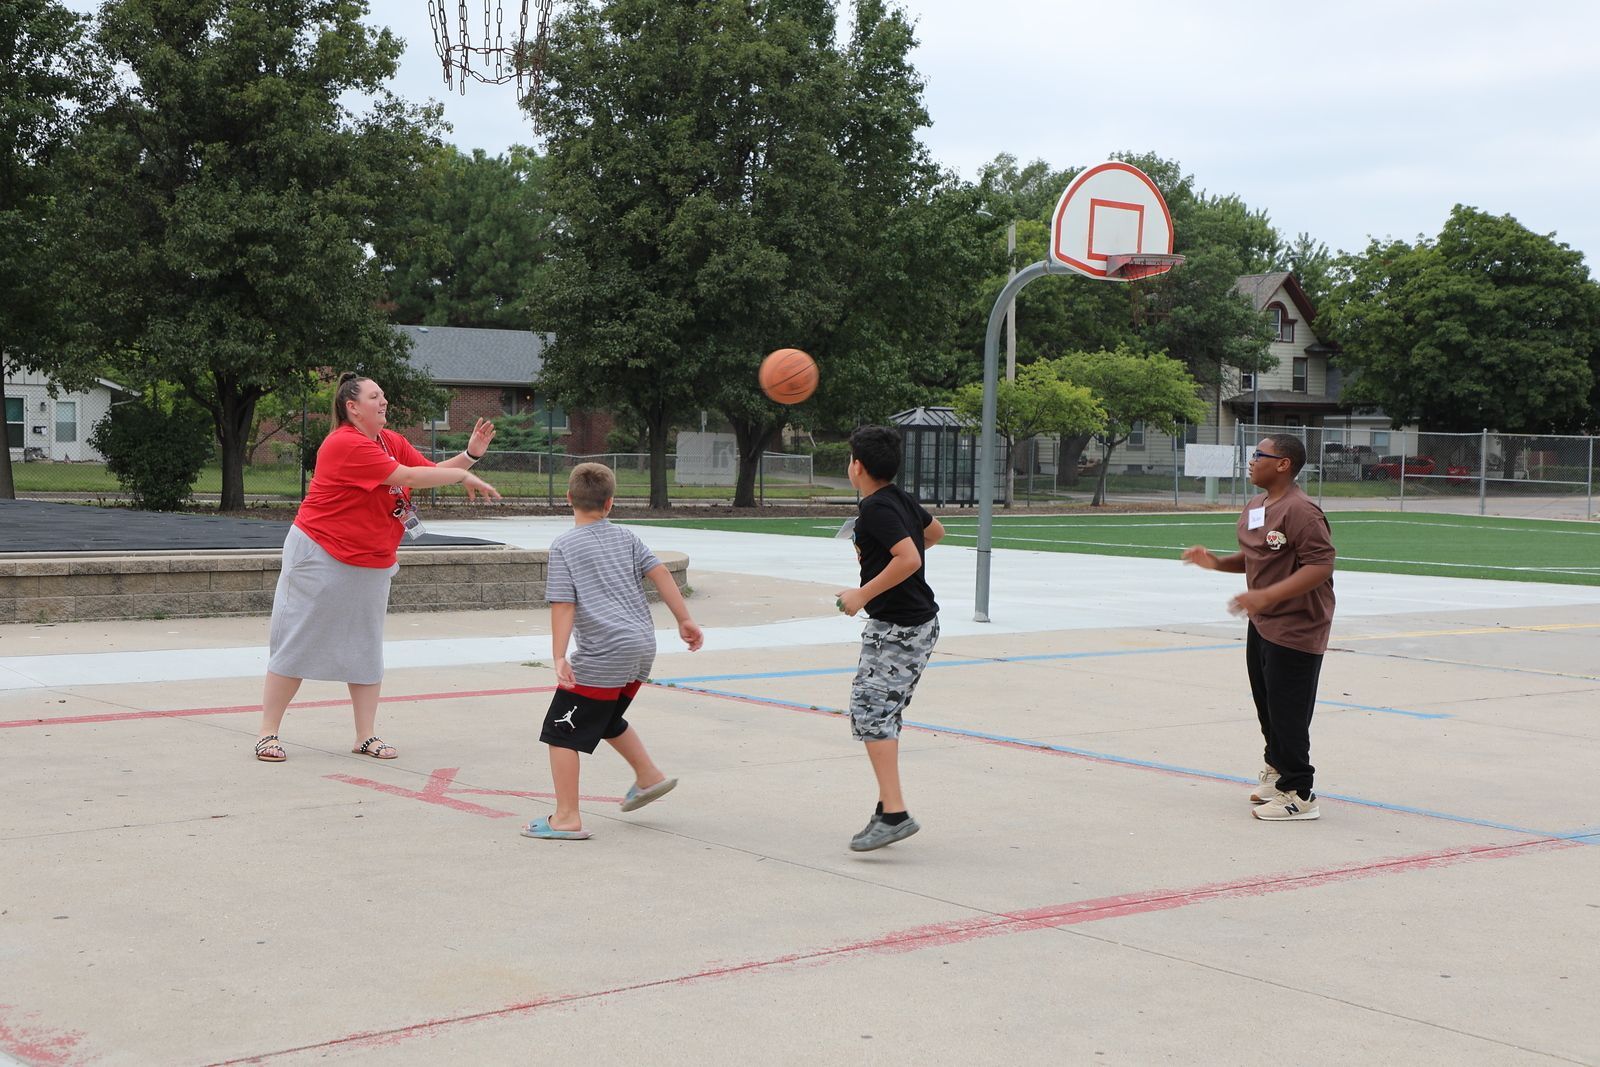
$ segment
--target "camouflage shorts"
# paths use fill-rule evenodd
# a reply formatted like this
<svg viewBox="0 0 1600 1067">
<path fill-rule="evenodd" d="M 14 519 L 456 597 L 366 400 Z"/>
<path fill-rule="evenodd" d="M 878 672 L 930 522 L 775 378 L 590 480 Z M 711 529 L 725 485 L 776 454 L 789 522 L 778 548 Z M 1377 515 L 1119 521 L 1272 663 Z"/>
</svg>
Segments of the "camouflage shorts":
<svg viewBox="0 0 1600 1067">
<path fill-rule="evenodd" d="M 850 709 L 853 737 L 863 741 L 893 740 L 899 736 L 903 710 L 907 706 L 939 636 L 938 618 L 917 626 L 902 626 L 877 620 L 869 620 L 864 629 L 858 670 L 852 685 Z"/>
</svg>

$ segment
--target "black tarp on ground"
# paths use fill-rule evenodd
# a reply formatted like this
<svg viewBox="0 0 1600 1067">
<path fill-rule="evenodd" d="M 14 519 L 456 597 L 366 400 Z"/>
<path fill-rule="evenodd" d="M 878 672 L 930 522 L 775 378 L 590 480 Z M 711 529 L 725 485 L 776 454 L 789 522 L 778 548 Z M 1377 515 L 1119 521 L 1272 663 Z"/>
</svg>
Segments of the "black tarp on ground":
<svg viewBox="0 0 1600 1067">
<path fill-rule="evenodd" d="M 281 550 L 291 522 L 201 515 L 147 512 L 122 508 L 0 499 L 0 553 L 190 551 L 229 549 Z M 416 541 L 403 541 L 401 546 L 490 545 L 498 542 L 428 533 Z"/>
</svg>

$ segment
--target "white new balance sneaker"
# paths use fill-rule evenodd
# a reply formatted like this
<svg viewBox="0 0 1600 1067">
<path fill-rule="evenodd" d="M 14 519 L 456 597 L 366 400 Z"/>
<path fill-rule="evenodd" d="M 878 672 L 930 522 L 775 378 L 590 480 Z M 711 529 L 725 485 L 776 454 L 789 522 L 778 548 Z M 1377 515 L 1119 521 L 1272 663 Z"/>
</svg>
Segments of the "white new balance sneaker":
<svg viewBox="0 0 1600 1067">
<path fill-rule="evenodd" d="M 1319 805 L 1314 793 L 1307 799 L 1303 799 L 1295 792 L 1274 791 L 1271 797 L 1253 809 L 1252 813 L 1256 818 L 1269 821 L 1295 821 L 1314 820 L 1320 817 Z"/>
<path fill-rule="evenodd" d="M 1276 783 L 1279 776 L 1277 770 L 1269 765 L 1264 765 L 1263 769 L 1259 772 L 1257 785 L 1252 789 L 1249 800 L 1253 804 L 1261 804 L 1267 802 L 1277 791 Z"/>
</svg>

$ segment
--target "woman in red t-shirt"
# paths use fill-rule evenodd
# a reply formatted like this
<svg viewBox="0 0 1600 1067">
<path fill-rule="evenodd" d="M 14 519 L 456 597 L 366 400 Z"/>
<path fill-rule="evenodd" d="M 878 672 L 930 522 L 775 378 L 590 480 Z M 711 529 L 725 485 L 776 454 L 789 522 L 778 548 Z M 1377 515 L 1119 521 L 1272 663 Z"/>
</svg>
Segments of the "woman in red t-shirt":
<svg viewBox="0 0 1600 1067">
<path fill-rule="evenodd" d="M 282 762 L 287 756 L 277 734 L 286 710 L 304 678 L 347 682 L 354 710 L 355 752 L 383 760 L 398 755 L 373 732 L 383 671 L 382 630 L 391 577 L 397 570 L 397 547 L 403 535 L 421 533 L 410 491 L 461 483 L 470 498 L 499 499 L 500 493 L 469 470 L 485 453 L 496 433 L 492 422 L 478 419 L 465 452 L 437 465 L 420 454 L 401 435 L 384 429 L 387 404 L 379 384 L 348 372 L 341 376 L 333 401 L 333 428 L 319 449 L 313 480 L 284 544 L 283 566 L 274 597 L 260 735 L 254 750 L 261 761 Z"/>
</svg>

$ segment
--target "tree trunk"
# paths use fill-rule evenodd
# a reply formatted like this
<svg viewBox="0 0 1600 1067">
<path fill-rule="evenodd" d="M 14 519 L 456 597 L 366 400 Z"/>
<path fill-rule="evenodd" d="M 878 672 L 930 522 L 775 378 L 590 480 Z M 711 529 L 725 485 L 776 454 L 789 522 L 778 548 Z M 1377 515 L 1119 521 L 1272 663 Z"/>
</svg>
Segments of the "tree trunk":
<svg viewBox="0 0 1600 1067">
<path fill-rule="evenodd" d="M 1009 438 L 1003 438 L 1006 454 L 1005 461 L 1006 478 L 1004 489 L 1003 507 L 1009 509 L 1013 507 L 1015 498 L 1014 487 L 1016 470 L 1014 466 L 1016 451 L 1013 441 Z"/>
<path fill-rule="evenodd" d="M 0 422 L 0 444 L 4 444 L 3 454 L 0 454 L 0 499 L 16 499 L 13 473 L 10 455 L 12 443 L 4 439 L 6 435 L 4 422 Z M 0 413 L 3 413 L 5 405 L 5 382 L 6 366 L 2 349 L 0 352 Z M 19 442 L 16 447 L 22 447 Z"/>
<path fill-rule="evenodd" d="M 1106 501 L 1106 489 L 1110 466 L 1110 460 L 1116 446 L 1116 441 L 1109 444 L 1104 448 L 1099 475 L 1095 492 L 1091 502 L 1091 506 L 1103 506 Z"/>
<path fill-rule="evenodd" d="M 1517 437 L 1506 435 L 1502 435 L 1500 439 L 1502 450 L 1502 478 L 1514 480 L 1523 449 L 1523 440 Z M 1529 471 L 1530 478 L 1533 472 Z"/>
<path fill-rule="evenodd" d="M 782 424 L 755 424 L 744 418 L 729 418 L 736 435 L 738 458 L 735 495 L 733 502 L 734 507 L 756 507 L 757 503 L 755 488 L 760 469 L 761 459 L 774 434 L 780 429 Z"/>
<path fill-rule="evenodd" d="M 233 395 L 220 396 L 220 416 L 217 420 L 218 435 L 221 452 L 221 493 L 219 511 L 239 511 L 245 508 L 243 473 L 245 449 L 254 414 L 255 398 L 246 398 Z"/>
<path fill-rule="evenodd" d="M 1064 436 L 1059 439 L 1056 480 L 1057 487 L 1075 488 L 1079 480 L 1078 464 L 1091 439 L 1091 435 L 1083 434 L 1072 436 Z"/>
<path fill-rule="evenodd" d="M 646 420 L 650 454 L 650 493 L 649 506 L 653 509 L 670 509 L 666 460 L 667 440 L 669 427 L 665 411 L 657 406 L 647 413 Z"/>
</svg>

